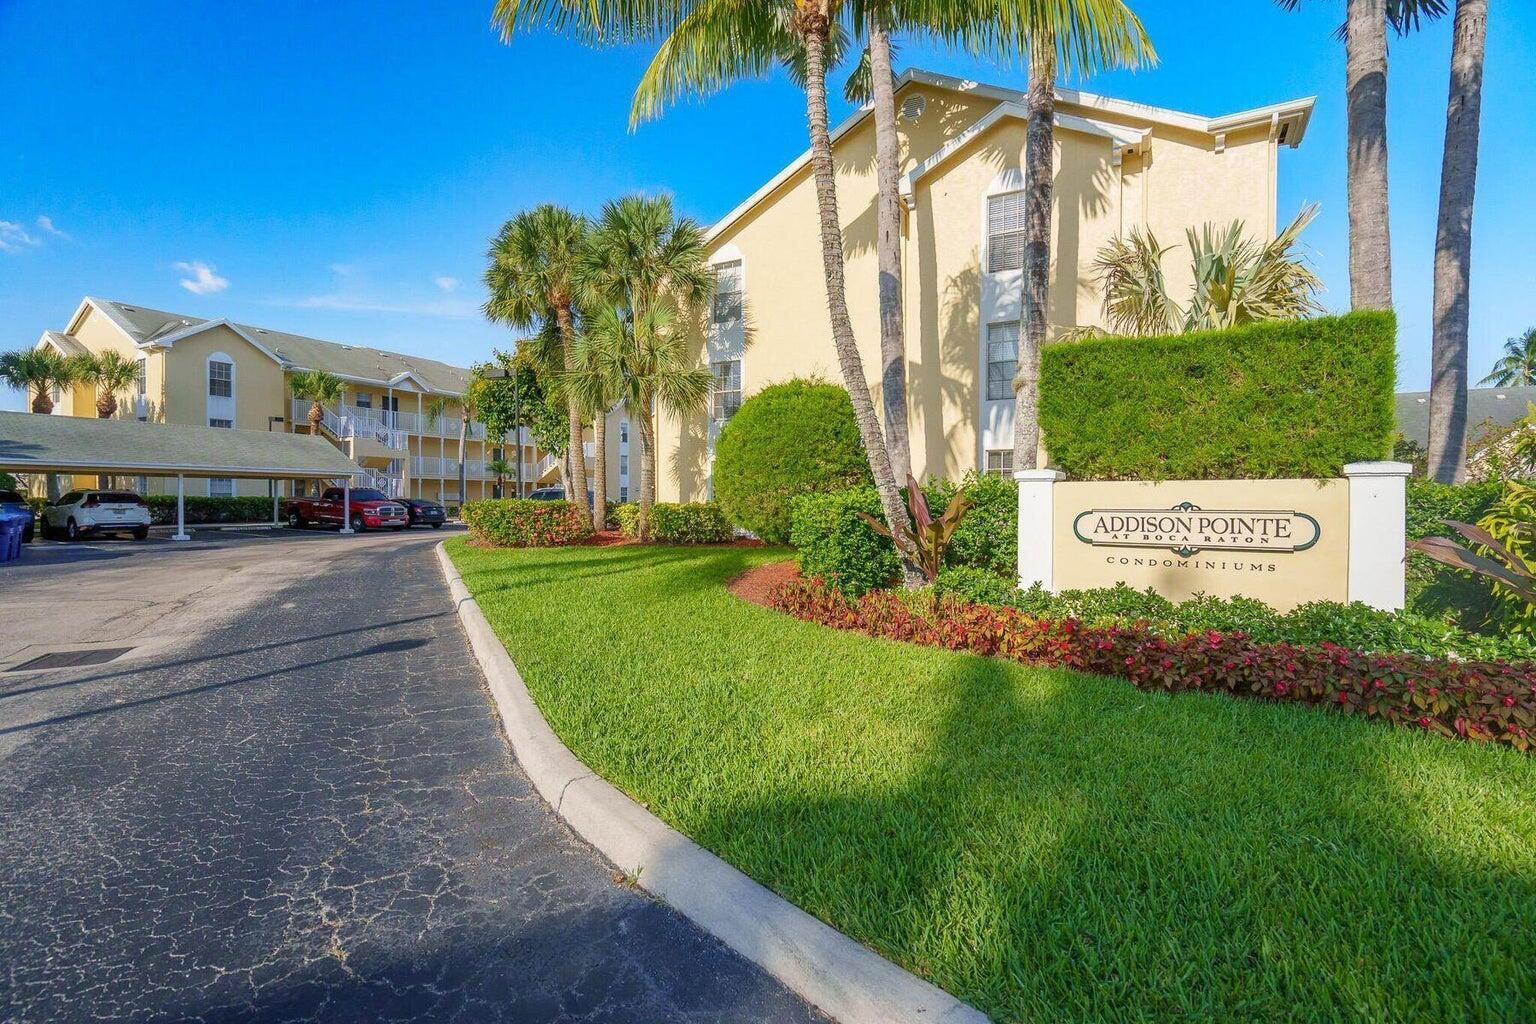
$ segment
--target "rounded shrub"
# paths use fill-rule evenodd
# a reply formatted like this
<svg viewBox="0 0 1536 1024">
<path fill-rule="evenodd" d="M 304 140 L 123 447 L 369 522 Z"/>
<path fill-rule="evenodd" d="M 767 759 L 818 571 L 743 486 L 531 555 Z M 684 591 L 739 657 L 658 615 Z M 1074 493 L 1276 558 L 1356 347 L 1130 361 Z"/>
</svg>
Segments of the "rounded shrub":
<svg viewBox="0 0 1536 1024">
<path fill-rule="evenodd" d="M 770 543 L 784 543 L 790 539 L 792 500 L 805 494 L 836 491 L 873 482 L 849 397 L 843 387 L 815 380 L 797 379 L 767 387 L 746 401 L 723 428 L 717 442 L 713 472 L 714 497 L 729 521 Z"/>
</svg>

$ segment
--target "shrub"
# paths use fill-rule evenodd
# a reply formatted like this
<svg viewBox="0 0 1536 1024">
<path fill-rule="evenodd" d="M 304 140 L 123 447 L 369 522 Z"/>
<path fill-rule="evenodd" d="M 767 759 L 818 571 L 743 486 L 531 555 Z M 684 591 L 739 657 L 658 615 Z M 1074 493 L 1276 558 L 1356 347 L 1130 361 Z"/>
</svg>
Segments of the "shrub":
<svg viewBox="0 0 1536 1024">
<path fill-rule="evenodd" d="M 791 503 L 795 497 L 810 493 L 836 491 L 872 481 L 848 394 L 841 386 L 803 378 L 769 386 L 747 400 L 725 425 L 717 441 L 712 476 L 715 499 L 730 522 L 771 543 L 785 543 L 791 534 Z"/>
<path fill-rule="evenodd" d="M 1363 653 L 1336 645 L 1261 644 L 1240 633 L 1207 632 L 1172 638 L 1158 636 L 1142 625 L 1093 627 L 1074 619 L 1036 619 L 1011 608 L 967 603 L 951 597 L 919 597 L 876 590 L 855 598 L 819 581 L 801 579 L 780 586 L 770 598 L 774 606 L 801 619 L 884 638 L 1123 678 L 1146 690 L 1222 692 L 1232 696 L 1316 705 L 1470 741 L 1505 743 L 1525 752 L 1531 749 L 1536 722 L 1536 666 Z"/>
<path fill-rule="evenodd" d="M 1390 313 L 1372 311 L 1294 321 L 1274 321 L 1166 337 L 1106 338 L 1052 346 L 1043 351 L 1040 405 L 1041 428 L 1053 462 L 1077 478 L 1200 479 L 1338 476 L 1348 462 L 1384 458 L 1391 452 L 1394 439 L 1395 321 Z"/>
<path fill-rule="evenodd" d="M 876 534 L 859 513 L 882 517 L 878 495 L 873 487 L 859 487 L 828 494 L 804 495 L 794 499 L 790 542 L 797 550 L 797 564 L 802 576 L 821 578 L 851 595 L 861 594 L 871 589 L 889 586 L 900 572 L 899 560 L 892 541 Z"/>
<path fill-rule="evenodd" d="M 1476 627 L 1497 620 L 1497 602 L 1489 586 L 1467 574 L 1441 566 L 1424 554 L 1410 550 L 1406 564 L 1406 593 L 1409 606 L 1433 617 L 1452 615 L 1465 626 Z M 1430 536 L 1457 537 L 1441 520 L 1447 519 L 1475 523 L 1488 513 L 1503 491 L 1499 481 L 1447 484 L 1412 478 L 1407 485 L 1406 536 L 1410 541 Z"/>
<path fill-rule="evenodd" d="M 1014 480 L 995 474 L 985 475 L 971 472 L 957 485 L 948 481 L 936 481 L 926 489 L 933 508 L 944 508 L 951 496 L 961 485 L 967 490 L 968 508 L 946 551 L 946 565 L 984 568 L 1011 579 L 1017 574 L 1018 487 Z"/>
<path fill-rule="evenodd" d="M 205 524 L 255 522 L 270 522 L 272 518 L 272 499 L 267 496 L 233 496 L 229 497 L 185 496 L 184 501 L 185 522 L 189 524 Z M 157 525 L 175 524 L 177 500 L 175 494 L 153 494 L 143 496 L 149 508 L 152 522 Z"/>
<path fill-rule="evenodd" d="M 1078 621 L 1092 627 L 1131 627 L 1139 624 L 1155 635 L 1172 639 L 1209 632 L 1241 634 L 1258 643 L 1287 643 L 1317 646 L 1332 644 L 1359 650 L 1474 659 L 1536 661 L 1536 642 L 1514 635 L 1485 636 L 1465 631 L 1441 620 L 1408 611 L 1388 612 L 1359 603 L 1311 602 L 1282 614 L 1259 600 L 1243 597 L 1223 598 L 1200 594 L 1176 604 L 1151 590 L 1137 591 L 1124 585 L 1051 594 L 1037 586 L 1022 592 L 1000 577 L 967 569 L 951 569 L 942 574 L 934 591 L 968 602 L 1004 606 L 1037 618 Z"/>
<path fill-rule="evenodd" d="M 465 503 L 462 515 L 473 536 L 482 542 L 502 547 L 544 547 L 566 545 L 579 542 L 590 535 L 590 529 L 584 525 L 578 508 L 567 501 L 537 501 L 529 499 L 492 499 Z"/>
<path fill-rule="evenodd" d="M 638 536 L 638 527 L 639 507 L 637 503 L 627 502 L 615 505 L 610 514 L 610 519 L 614 524 L 616 528 L 623 536 L 633 538 Z"/>
<path fill-rule="evenodd" d="M 734 536 L 734 528 L 715 503 L 658 503 L 652 506 L 652 531 L 657 541 L 678 544 L 713 544 L 730 542 Z"/>
</svg>

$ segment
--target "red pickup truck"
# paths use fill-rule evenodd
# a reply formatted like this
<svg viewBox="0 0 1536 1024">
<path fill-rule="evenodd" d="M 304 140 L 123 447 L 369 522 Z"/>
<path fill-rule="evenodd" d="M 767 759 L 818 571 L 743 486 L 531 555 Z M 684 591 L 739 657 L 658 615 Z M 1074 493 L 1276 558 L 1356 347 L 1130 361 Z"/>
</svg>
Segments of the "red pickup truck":
<svg viewBox="0 0 1536 1024">
<path fill-rule="evenodd" d="M 404 530 L 409 524 L 408 511 L 402 503 L 389 498 L 375 488 L 351 489 L 348 513 L 351 528 L 356 532 L 387 527 Z M 298 497 L 286 500 L 283 507 L 289 527 L 298 528 L 313 524 L 342 526 L 343 520 L 344 488 L 332 487 L 327 489 L 318 497 Z"/>
</svg>

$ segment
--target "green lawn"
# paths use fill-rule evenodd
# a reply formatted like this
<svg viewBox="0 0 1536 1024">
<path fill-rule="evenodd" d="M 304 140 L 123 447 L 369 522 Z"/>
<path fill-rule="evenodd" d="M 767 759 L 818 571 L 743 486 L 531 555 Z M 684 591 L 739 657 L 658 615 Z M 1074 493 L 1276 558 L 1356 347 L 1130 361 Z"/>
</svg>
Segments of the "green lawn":
<svg viewBox="0 0 1536 1024">
<path fill-rule="evenodd" d="M 587 764 L 695 839 L 807 910 L 1002 1021 L 1507 1021 L 1536 1019 L 1536 759 L 1310 710 L 1200 695 L 1157 696 L 1115 681 L 865 638 L 800 622 L 733 598 L 722 584 L 748 566 L 785 556 L 776 550 L 619 547 L 487 552 L 453 540 L 449 549 L 554 729 Z"/>
</svg>

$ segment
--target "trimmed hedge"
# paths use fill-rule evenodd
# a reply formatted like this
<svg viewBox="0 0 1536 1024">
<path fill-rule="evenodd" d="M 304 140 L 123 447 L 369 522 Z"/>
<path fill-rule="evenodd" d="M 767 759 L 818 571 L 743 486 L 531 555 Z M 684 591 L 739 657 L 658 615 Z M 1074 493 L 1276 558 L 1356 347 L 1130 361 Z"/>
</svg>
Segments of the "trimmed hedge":
<svg viewBox="0 0 1536 1024">
<path fill-rule="evenodd" d="M 654 537 L 658 542 L 678 544 L 710 544 L 727 543 L 734 539 L 734 527 L 715 502 L 681 504 L 671 503 L 656 503 L 651 509 L 651 526 Z"/>
<path fill-rule="evenodd" d="M 872 636 L 1121 678 L 1147 690 L 1217 692 L 1232 696 L 1320 706 L 1450 737 L 1507 744 L 1521 751 L 1531 751 L 1536 731 L 1536 666 L 1425 658 L 1412 655 L 1372 655 L 1333 645 L 1260 644 L 1240 633 L 1205 632 L 1174 639 L 1157 636 L 1143 626 L 1096 628 L 1072 619 L 1036 619 L 1015 609 L 891 591 L 876 591 L 854 598 L 814 580 L 794 580 L 777 588 L 770 599 L 774 607 L 801 619 Z"/>
<path fill-rule="evenodd" d="M 654 503 L 651 512 L 651 528 L 653 539 L 658 542 L 676 544 L 705 544 L 728 543 L 734 539 L 735 529 L 715 503 Z M 609 515 L 622 535 L 633 538 L 638 535 L 639 507 L 637 503 L 623 503 L 614 507 Z"/>
<path fill-rule="evenodd" d="M 541 501 L 514 498 L 510 499 L 490 499 L 465 503 L 462 516 L 473 537 L 482 542 L 501 547 L 545 547 L 569 545 L 586 539 L 591 533 L 576 506 L 567 501 Z"/>
<path fill-rule="evenodd" d="M 203 524 L 257 522 L 272 522 L 272 498 L 265 496 L 237 496 L 229 497 L 185 496 L 185 521 L 189 524 Z M 176 522 L 176 495 L 152 494 L 143 497 L 150 510 L 152 522 L 157 525 L 170 525 Z"/>
<path fill-rule="evenodd" d="M 1313 601 L 1282 614 L 1259 600 L 1240 596 L 1229 598 L 1201 595 L 1176 603 L 1150 589 L 1139 592 L 1123 584 L 1112 587 L 1050 593 L 1037 586 L 1022 592 L 1004 578 L 980 570 L 956 568 L 943 571 L 934 592 L 970 602 L 1009 607 L 1036 618 L 1073 619 L 1094 627 L 1140 625 L 1155 635 L 1172 639 L 1205 632 L 1240 633 L 1258 643 L 1333 644 L 1358 650 L 1486 660 L 1536 661 L 1536 644 L 1521 636 L 1472 634 L 1438 619 L 1410 611 L 1390 612 L 1355 603 Z"/>
<path fill-rule="evenodd" d="M 1325 478 L 1339 476 L 1345 463 L 1388 458 L 1394 440 L 1395 320 L 1391 312 L 1367 311 L 1332 317 L 1259 323 L 1233 328 L 1163 337 L 1114 337 L 1050 346 L 1041 354 L 1040 425 L 1053 464 L 1078 479 L 1172 479 Z"/>
<path fill-rule="evenodd" d="M 901 569 L 893 542 L 876 534 L 860 516 L 860 512 L 884 520 L 877 492 L 871 485 L 829 494 L 804 495 L 794 500 L 790 543 L 797 549 L 800 574 L 824 578 L 852 595 L 891 585 Z M 993 573 L 1013 575 L 1017 559 L 1017 486 L 1003 477 L 970 475 L 961 485 L 941 480 L 923 488 L 932 509 L 942 510 L 959 487 L 966 486 L 971 503 L 945 554 L 946 565 L 975 567 Z"/>
<path fill-rule="evenodd" d="M 843 386 L 812 380 L 793 380 L 764 388 L 742 405 L 722 429 L 716 445 L 712 476 L 715 499 L 730 522 L 773 544 L 788 541 L 792 527 L 791 501 L 806 493 L 836 491 L 872 481 L 849 396 Z"/>
</svg>

